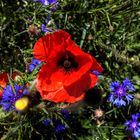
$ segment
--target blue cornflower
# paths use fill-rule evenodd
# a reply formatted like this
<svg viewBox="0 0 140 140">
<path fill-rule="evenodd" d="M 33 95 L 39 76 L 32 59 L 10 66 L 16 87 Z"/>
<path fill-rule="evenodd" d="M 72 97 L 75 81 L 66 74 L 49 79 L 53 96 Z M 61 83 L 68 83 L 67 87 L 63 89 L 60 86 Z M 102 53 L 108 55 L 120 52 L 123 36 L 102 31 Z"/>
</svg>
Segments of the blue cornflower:
<svg viewBox="0 0 140 140">
<path fill-rule="evenodd" d="M 24 86 L 16 85 L 16 83 L 13 87 L 10 85 L 8 85 L 4 88 L 3 93 L 2 99 L 0 104 L 1 104 L 4 111 L 9 111 L 17 109 L 15 107 L 15 102 L 19 99 L 28 94 L 28 89 L 23 87 Z"/>
<path fill-rule="evenodd" d="M 49 126 L 51 122 L 51 120 L 49 119 L 45 119 L 44 121 L 43 119 L 43 123 L 45 126 Z"/>
<path fill-rule="evenodd" d="M 64 109 L 62 109 L 61 112 L 62 116 L 63 114 L 64 119 L 67 119 L 68 118 L 70 114 L 68 110 Z"/>
<path fill-rule="evenodd" d="M 34 58 L 33 57 L 32 62 L 33 63 L 29 64 L 29 70 L 30 74 L 40 63 L 41 65 L 41 61 Z"/>
<path fill-rule="evenodd" d="M 91 73 L 97 75 L 95 76 L 100 76 L 102 74 L 96 70 L 92 70 L 94 71 L 91 71 Z"/>
<path fill-rule="evenodd" d="M 45 33 L 50 32 L 52 30 L 48 30 L 46 25 L 44 24 L 42 24 L 41 27 L 41 31 Z M 48 25 L 51 19 L 50 14 L 45 20 Z"/>
<path fill-rule="evenodd" d="M 127 102 L 128 104 L 132 101 L 133 97 L 133 96 L 127 93 L 129 91 L 133 91 L 135 90 L 132 83 L 131 83 L 129 79 L 125 78 L 127 79 L 123 80 L 123 83 L 116 82 L 112 82 L 110 85 L 110 89 L 115 93 L 111 93 L 109 97 L 109 101 L 115 105 L 119 107 L 123 106 L 127 106 L 126 105 Z"/>
<path fill-rule="evenodd" d="M 51 31 L 47 29 L 45 24 L 42 24 L 41 27 L 41 31 L 45 33 L 49 32 Z"/>
<path fill-rule="evenodd" d="M 48 15 L 48 16 L 45 20 L 47 24 L 51 19 L 50 15 Z"/>
<path fill-rule="evenodd" d="M 90 72 L 98 77 L 102 76 L 101 75 L 101 73 L 100 72 L 96 70 L 93 70 Z M 97 86 L 100 84 L 97 82 L 96 85 Z"/>
<path fill-rule="evenodd" d="M 58 0 L 33 0 L 36 2 L 41 2 L 43 6 L 46 6 L 54 3 Z"/>
<path fill-rule="evenodd" d="M 132 116 L 132 120 L 126 121 L 124 125 L 126 126 L 126 130 L 129 131 L 131 131 L 133 133 L 133 137 L 135 138 L 139 138 L 140 136 L 140 122 L 138 120 L 140 117 L 140 113 L 136 113 L 138 114 L 133 114 Z"/>
<path fill-rule="evenodd" d="M 59 120 L 58 119 L 55 125 L 55 129 L 54 127 L 55 131 L 56 132 L 54 133 L 59 134 L 65 131 L 66 127 L 63 123 L 62 125 L 62 122 Z"/>
</svg>

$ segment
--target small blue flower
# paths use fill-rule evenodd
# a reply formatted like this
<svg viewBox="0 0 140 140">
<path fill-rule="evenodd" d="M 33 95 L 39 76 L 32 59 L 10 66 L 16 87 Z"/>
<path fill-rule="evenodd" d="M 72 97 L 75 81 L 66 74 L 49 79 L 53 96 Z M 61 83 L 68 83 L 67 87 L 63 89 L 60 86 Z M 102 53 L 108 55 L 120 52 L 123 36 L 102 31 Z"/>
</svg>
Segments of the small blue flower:
<svg viewBox="0 0 140 140">
<path fill-rule="evenodd" d="M 63 114 L 64 119 L 67 119 L 68 118 L 70 114 L 68 110 L 64 109 L 62 109 L 61 112 L 62 116 Z"/>
<path fill-rule="evenodd" d="M 58 1 L 56 0 L 35 0 L 33 1 L 42 3 L 43 6 L 46 6 L 54 3 Z"/>
<path fill-rule="evenodd" d="M 51 19 L 50 14 L 45 20 L 47 24 Z"/>
<path fill-rule="evenodd" d="M 123 106 L 127 106 L 125 105 L 128 104 L 132 101 L 133 98 L 134 97 L 126 92 L 130 91 L 134 91 L 134 89 L 133 84 L 129 81 L 131 80 L 126 79 L 122 81 L 124 82 L 122 83 L 117 82 L 113 82 L 110 84 L 110 88 L 113 93 L 112 92 L 109 96 L 109 101 L 115 105 L 119 107 Z"/>
<path fill-rule="evenodd" d="M 46 29 L 46 25 L 44 24 L 42 24 L 41 27 L 41 31 L 45 33 L 50 32 L 50 30 Z"/>
<path fill-rule="evenodd" d="M 90 72 L 98 77 L 102 76 L 101 75 L 101 73 L 100 72 L 96 70 L 93 70 Z M 100 84 L 97 82 L 96 85 L 97 86 Z"/>
<path fill-rule="evenodd" d="M 46 25 L 44 24 L 42 24 L 41 27 L 41 31 L 45 33 L 50 32 L 50 30 L 48 30 Z M 50 15 L 48 15 L 48 16 L 45 20 L 47 24 L 48 24 L 51 19 Z"/>
<path fill-rule="evenodd" d="M 140 113 L 136 113 L 138 114 L 133 114 L 132 116 L 132 120 L 126 121 L 124 125 L 126 126 L 126 130 L 129 131 L 131 131 L 133 133 L 133 137 L 135 138 L 139 138 L 140 136 L 140 122 L 138 120 L 140 117 Z"/>
<path fill-rule="evenodd" d="M 102 74 L 96 70 L 92 70 L 94 71 L 91 71 L 91 73 L 97 75 L 95 76 L 100 76 Z"/>
<path fill-rule="evenodd" d="M 23 87 L 24 86 L 16 85 L 16 83 L 13 87 L 10 85 L 8 85 L 4 88 L 3 93 L 2 99 L 0 104 L 1 104 L 4 111 L 8 111 L 15 110 L 15 103 L 18 99 L 23 97 L 24 96 L 28 94 L 28 89 Z"/>
<path fill-rule="evenodd" d="M 57 0 L 48 0 L 48 3 L 51 4 L 57 2 Z"/>
<path fill-rule="evenodd" d="M 41 61 L 34 58 L 33 57 L 32 62 L 33 63 L 29 64 L 29 70 L 30 74 L 40 63 L 41 65 Z"/>
<path fill-rule="evenodd" d="M 49 126 L 51 122 L 51 120 L 49 119 L 45 119 L 44 121 L 43 119 L 43 123 L 45 126 Z"/>
<path fill-rule="evenodd" d="M 63 123 L 62 125 L 62 122 L 59 120 L 58 119 L 55 125 L 55 129 L 54 127 L 55 131 L 56 132 L 54 133 L 59 134 L 65 131 L 66 127 Z"/>
</svg>

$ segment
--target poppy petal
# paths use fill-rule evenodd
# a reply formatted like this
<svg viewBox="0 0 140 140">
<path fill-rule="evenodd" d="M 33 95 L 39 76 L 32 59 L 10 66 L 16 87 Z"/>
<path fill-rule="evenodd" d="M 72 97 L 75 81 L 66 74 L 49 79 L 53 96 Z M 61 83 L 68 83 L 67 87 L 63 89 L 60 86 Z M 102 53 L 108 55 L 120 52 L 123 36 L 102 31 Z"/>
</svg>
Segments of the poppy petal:
<svg viewBox="0 0 140 140">
<path fill-rule="evenodd" d="M 94 59 L 93 57 L 93 62 L 94 60 L 95 62 L 94 62 L 92 66 L 92 70 L 96 70 L 101 73 L 102 71 L 103 73 L 103 68 L 101 66 L 97 61 L 95 61 L 95 57 Z"/>
<path fill-rule="evenodd" d="M 59 86 L 61 87 L 57 89 L 59 90 L 50 91 L 46 90 L 41 90 L 40 92 L 43 99 L 44 99 L 58 103 L 59 102 L 66 102 L 73 103 L 83 99 L 84 98 L 84 94 L 86 91 L 90 86 L 91 80 L 88 74 L 86 75 L 85 75 L 75 83 L 74 83 L 67 87 L 62 86 L 64 85 Z"/>
<path fill-rule="evenodd" d="M 63 84 L 62 84 L 65 77 L 65 75 L 63 71 L 58 69 L 57 65 L 54 64 L 56 63 L 46 63 L 48 64 L 44 64 L 41 68 L 40 72 L 38 73 L 37 82 L 37 87 L 39 91 L 45 90 L 49 91 L 49 92 L 58 90 Z"/>
<path fill-rule="evenodd" d="M 57 31 L 52 34 L 52 33 L 46 35 L 42 37 L 35 43 L 33 51 L 34 57 L 39 60 L 42 61 L 46 62 L 48 57 L 50 58 L 54 58 L 59 52 L 61 56 L 61 54 L 65 49 L 67 42 L 69 42 L 70 38 L 70 35 L 66 32 L 62 30 Z"/>
<path fill-rule="evenodd" d="M 8 82 L 8 77 L 6 72 L 2 72 L 1 74 L 0 72 L 0 87 L 5 87 L 7 82 Z"/>
</svg>

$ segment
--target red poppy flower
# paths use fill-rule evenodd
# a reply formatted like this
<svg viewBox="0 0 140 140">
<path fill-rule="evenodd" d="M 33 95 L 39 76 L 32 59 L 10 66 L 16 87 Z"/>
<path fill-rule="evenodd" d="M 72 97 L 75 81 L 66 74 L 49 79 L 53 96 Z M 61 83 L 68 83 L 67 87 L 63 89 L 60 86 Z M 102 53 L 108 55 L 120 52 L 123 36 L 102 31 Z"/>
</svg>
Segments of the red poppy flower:
<svg viewBox="0 0 140 140">
<path fill-rule="evenodd" d="M 0 98 L 2 96 L 3 88 L 7 86 L 6 85 L 8 81 L 8 76 L 6 72 L 0 72 Z M 15 79 L 18 74 L 19 76 L 19 73 L 17 72 L 13 72 L 12 75 L 11 79 L 12 77 L 13 81 Z"/>
<path fill-rule="evenodd" d="M 7 73 L 5 71 L 4 73 L 0 73 L 0 97 L 2 96 L 2 92 L 3 88 L 7 85 L 6 84 L 8 81 Z"/>
<path fill-rule="evenodd" d="M 42 97 L 44 99 L 56 102 L 68 102 L 73 103 L 80 100 L 84 98 L 84 93 L 90 88 L 95 86 L 97 82 L 98 77 L 96 75 L 92 74 L 91 73 L 92 70 L 96 70 L 100 72 L 103 70 L 99 63 L 90 55 L 82 51 L 71 39 L 69 34 L 62 30 L 60 30 L 53 33 L 48 34 L 40 38 L 35 44 L 33 52 L 35 58 L 45 62 L 47 63 L 43 64 L 37 76 L 37 84 L 36 86 Z"/>
</svg>

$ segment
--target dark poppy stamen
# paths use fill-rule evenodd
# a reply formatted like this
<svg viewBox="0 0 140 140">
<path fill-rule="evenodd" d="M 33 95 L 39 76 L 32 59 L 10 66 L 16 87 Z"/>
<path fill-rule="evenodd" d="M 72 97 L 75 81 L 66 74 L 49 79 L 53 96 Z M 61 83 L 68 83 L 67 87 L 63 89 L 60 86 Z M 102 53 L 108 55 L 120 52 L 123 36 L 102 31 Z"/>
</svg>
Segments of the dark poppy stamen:
<svg viewBox="0 0 140 140">
<path fill-rule="evenodd" d="M 57 63 L 59 67 L 63 68 L 65 71 L 69 71 L 73 69 L 73 68 L 77 68 L 78 65 L 77 62 L 75 62 L 74 58 L 72 56 L 66 55 L 67 56 L 63 56 L 58 62 L 59 63 Z"/>
<path fill-rule="evenodd" d="M 64 60 L 64 61 L 63 65 L 65 69 L 66 67 L 66 69 L 71 67 L 71 62 L 68 60 Z"/>
</svg>

